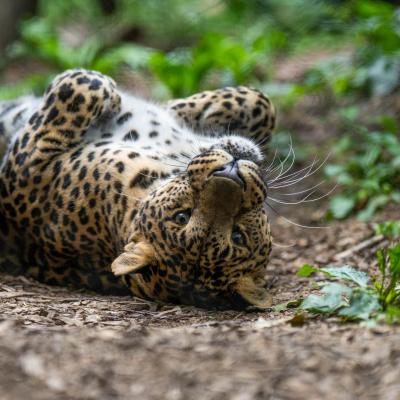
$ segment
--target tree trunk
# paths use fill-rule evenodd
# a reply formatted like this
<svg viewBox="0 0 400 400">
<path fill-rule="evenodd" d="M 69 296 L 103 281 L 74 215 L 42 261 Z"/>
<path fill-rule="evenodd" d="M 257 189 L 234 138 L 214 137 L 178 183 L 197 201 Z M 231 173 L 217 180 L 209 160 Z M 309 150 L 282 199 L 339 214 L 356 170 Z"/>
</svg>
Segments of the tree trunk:
<svg viewBox="0 0 400 400">
<path fill-rule="evenodd" d="M 18 30 L 19 22 L 21 18 L 28 15 L 35 10 L 36 6 L 36 0 L 0 0 L 1 5 L 0 18 L 0 52 L 3 52 L 7 45 L 17 38 L 18 34 Z"/>
</svg>

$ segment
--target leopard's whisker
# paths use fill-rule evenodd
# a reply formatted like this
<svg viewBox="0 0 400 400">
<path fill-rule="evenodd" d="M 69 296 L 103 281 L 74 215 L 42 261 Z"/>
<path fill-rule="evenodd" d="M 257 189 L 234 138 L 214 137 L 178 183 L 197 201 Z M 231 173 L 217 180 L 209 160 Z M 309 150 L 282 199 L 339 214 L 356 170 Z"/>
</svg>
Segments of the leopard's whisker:
<svg viewBox="0 0 400 400">
<path fill-rule="evenodd" d="M 284 160 L 279 162 L 281 163 L 280 164 L 269 172 L 269 174 L 273 174 L 275 171 L 275 170 L 279 169 L 279 171 L 278 175 L 272 182 L 282 176 L 284 168 L 284 166 L 291 155 L 293 151 L 293 147 L 291 142 L 291 144 L 289 150 Z"/>
<path fill-rule="evenodd" d="M 274 156 L 271 163 L 264 169 L 264 172 L 268 174 L 270 171 L 270 170 L 274 164 L 278 151 L 276 150 L 275 149 Z"/>
<path fill-rule="evenodd" d="M 166 161 L 163 159 L 166 159 L 175 163 L 175 162 L 180 164 L 185 167 L 188 165 L 188 162 L 180 158 L 184 156 L 183 154 L 179 153 L 178 155 L 174 153 L 166 153 L 159 150 L 156 150 L 156 154 L 160 156 L 162 159 L 159 161 Z M 188 159 L 189 157 L 185 154 L 185 155 Z"/>
<path fill-rule="evenodd" d="M 115 193 L 115 194 L 123 196 L 129 199 L 132 199 L 139 202 L 143 201 L 141 199 L 131 195 L 128 195 L 122 192 L 119 192 L 114 190 L 111 191 Z"/>
<path fill-rule="evenodd" d="M 230 130 L 231 120 L 229 120 L 228 125 L 226 130 L 228 135 L 231 135 L 232 134 Z"/>
<path fill-rule="evenodd" d="M 282 184 L 287 183 L 292 180 L 297 179 L 298 179 L 297 176 L 301 174 L 304 171 L 308 171 L 304 173 L 306 175 L 313 167 L 317 160 L 317 158 L 315 157 L 312 163 L 309 165 L 299 170 L 289 174 L 283 177 L 276 181 L 276 184 Z"/>
<path fill-rule="evenodd" d="M 270 186 L 270 188 L 275 189 L 287 187 L 292 186 L 305 179 L 311 175 L 309 174 L 306 173 L 306 174 L 300 176 L 295 179 L 293 179 L 283 182 L 280 183 L 282 184 Z"/>
<path fill-rule="evenodd" d="M 270 171 L 269 172 L 267 175 L 272 175 L 275 171 L 279 169 L 278 175 L 283 171 L 284 167 L 284 162 L 280 159 L 279 155 L 278 157 L 279 163 Z M 268 178 L 267 179 L 268 181 Z"/>
<path fill-rule="evenodd" d="M 326 182 L 325 179 L 317 184 L 309 188 L 296 192 L 284 193 L 280 192 L 276 192 L 278 195 L 283 196 L 293 196 L 305 193 L 310 191 L 320 186 Z M 277 188 L 273 187 L 268 187 L 269 190 L 274 190 Z"/>
<path fill-rule="evenodd" d="M 191 157 L 187 154 L 182 152 L 181 154 L 180 152 L 180 156 L 181 156 L 188 160 L 187 162 L 182 160 L 183 163 L 187 165 L 186 166 L 189 164 L 192 159 L 192 157 Z"/>
<path fill-rule="evenodd" d="M 315 189 L 303 198 L 298 201 L 294 202 L 286 202 L 280 199 L 272 198 L 274 197 L 269 196 L 269 200 L 271 200 L 277 203 L 288 205 L 293 205 L 318 201 L 328 196 L 336 189 L 338 185 L 334 185 L 334 187 L 332 188 L 326 193 L 316 198 L 314 198 L 310 199 L 310 198 L 316 191 L 316 189 Z"/>
<path fill-rule="evenodd" d="M 319 197 L 311 199 L 308 199 L 303 202 L 309 203 L 307 202 L 312 202 L 321 200 L 329 196 L 336 190 L 339 185 L 340 184 L 335 184 L 328 192 L 324 194 Z"/>
<path fill-rule="evenodd" d="M 260 147 L 261 148 L 265 143 L 269 141 L 270 137 L 271 136 L 265 136 L 264 138 L 259 141 L 255 141 L 256 145 Z"/>
<path fill-rule="evenodd" d="M 172 156 L 171 154 L 164 153 L 158 150 L 157 149 L 157 154 L 168 159 L 172 161 L 177 162 L 181 164 L 186 167 L 188 164 L 189 163 L 185 161 L 180 159 L 179 157 L 184 157 L 190 160 L 192 159 L 188 156 L 189 155 L 183 153 L 179 153 L 179 156 L 175 156 L 177 155 Z"/>
<path fill-rule="evenodd" d="M 277 215 L 285 221 L 292 225 L 303 228 L 308 229 L 328 229 L 331 227 L 329 226 L 319 226 L 305 225 L 298 223 L 295 222 L 285 217 L 275 210 L 275 208 L 271 206 L 272 205 L 267 203 L 267 206 Z"/>
<path fill-rule="evenodd" d="M 276 180 L 280 179 L 286 175 L 292 168 L 295 162 L 296 158 L 295 152 L 291 141 L 290 147 L 291 145 L 292 160 L 290 166 L 279 176 L 274 180 Z"/>
<path fill-rule="evenodd" d="M 188 164 L 178 159 L 169 157 L 171 158 L 168 158 L 169 163 L 170 161 L 174 162 L 169 164 L 164 160 L 159 160 L 162 161 L 165 165 L 174 166 L 178 166 L 174 163 L 178 163 L 179 168 L 185 168 L 187 165 Z"/>
<path fill-rule="evenodd" d="M 286 161 L 286 157 L 285 160 L 281 161 L 279 165 L 273 170 L 268 174 L 267 175 L 271 176 L 276 169 L 279 168 L 279 170 L 275 177 L 270 181 L 271 183 L 275 182 L 278 178 L 284 174 L 285 165 Z M 266 179 L 268 182 L 268 177 Z"/>
<path fill-rule="evenodd" d="M 196 132 L 192 123 L 190 127 L 189 126 L 190 131 L 192 134 L 190 136 L 188 131 L 184 130 L 184 135 L 187 140 L 187 142 L 190 147 L 192 158 L 197 156 L 199 153 L 200 144 L 197 132 Z"/>
<path fill-rule="evenodd" d="M 284 187 L 286 187 L 284 185 L 289 186 L 290 186 L 307 178 L 313 175 L 321 169 L 326 163 L 331 154 L 330 152 L 325 159 L 318 165 L 316 167 L 314 170 L 309 169 L 306 173 L 306 174 L 299 178 L 292 180 L 279 182 L 283 185 L 279 185 L 278 185 L 273 188 Z M 312 166 L 314 164 L 313 162 Z"/>
<path fill-rule="evenodd" d="M 269 174 L 273 174 L 276 170 L 280 169 L 285 160 L 282 160 L 278 154 L 278 164 L 274 166 L 273 167 L 270 171 L 268 171 Z"/>
<path fill-rule="evenodd" d="M 293 147 L 291 142 L 291 144 L 289 156 L 291 152 L 292 156 L 293 154 L 291 163 L 290 165 L 286 170 L 281 172 L 278 176 L 271 181 L 270 180 L 270 184 L 275 182 L 280 179 L 280 178 L 285 176 L 292 168 L 294 164 L 295 160 L 295 153 Z"/>
<path fill-rule="evenodd" d="M 318 160 L 315 158 L 312 163 L 312 164 L 305 168 L 290 175 L 293 175 L 288 179 L 280 179 L 282 180 L 276 182 L 273 188 L 277 188 L 290 186 L 297 183 L 310 176 L 314 174 L 315 171 L 319 169 L 322 165 L 317 165 L 317 166 L 314 170 L 313 168 L 315 164 Z M 303 175 L 299 175 L 304 171 L 305 171 Z"/>
<path fill-rule="evenodd" d="M 164 161 L 163 160 L 163 164 L 174 168 L 182 169 L 185 168 L 181 165 L 179 165 L 167 163 Z"/>
<path fill-rule="evenodd" d="M 272 240 L 272 245 L 279 248 L 290 248 L 295 246 L 296 244 L 296 242 L 293 242 L 293 243 L 289 245 L 285 245 L 277 242 L 273 239 Z"/>
<path fill-rule="evenodd" d="M 193 136 L 194 143 L 191 145 L 193 153 L 192 158 L 197 157 L 200 153 L 201 155 L 201 150 L 200 150 L 202 146 L 200 140 L 206 140 L 202 137 L 201 139 L 199 138 L 197 133 L 194 133 Z"/>
<path fill-rule="evenodd" d="M 313 191 L 303 198 L 297 201 L 293 202 L 289 202 L 274 198 L 275 197 L 268 196 L 268 200 L 272 201 L 276 203 L 287 205 L 295 205 L 307 202 L 307 199 L 314 194 L 316 190 Z"/>
</svg>

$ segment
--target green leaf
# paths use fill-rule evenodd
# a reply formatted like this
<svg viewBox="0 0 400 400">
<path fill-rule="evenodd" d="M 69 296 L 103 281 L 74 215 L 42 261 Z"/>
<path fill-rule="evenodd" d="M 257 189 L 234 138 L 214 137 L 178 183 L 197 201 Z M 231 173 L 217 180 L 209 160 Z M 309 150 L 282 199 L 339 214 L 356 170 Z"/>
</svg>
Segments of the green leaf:
<svg viewBox="0 0 400 400">
<path fill-rule="evenodd" d="M 308 277 L 313 273 L 318 272 L 319 270 L 318 268 L 313 266 L 309 264 L 305 264 L 298 270 L 297 275 L 300 277 Z"/>
<path fill-rule="evenodd" d="M 300 307 L 303 310 L 309 311 L 313 313 L 328 313 L 328 314 L 332 313 L 345 304 L 341 298 L 337 296 L 320 296 L 313 294 L 311 294 L 304 300 Z"/>
<path fill-rule="evenodd" d="M 29 94 L 33 92 L 38 95 L 42 94 L 47 86 L 51 82 L 52 76 L 40 74 L 33 74 L 15 84 L 11 85 L 4 85 L 0 87 L 0 100 L 10 100 L 17 97 Z"/>
<path fill-rule="evenodd" d="M 142 46 L 131 44 L 123 44 L 106 51 L 100 56 L 96 60 L 93 65 L 93 68 L 104 73 L 111 73 L 122 64 L 126 64 L 133 69 L 138 69 L 147 67 L 150 58 L 153 53 L 153 49 Z"/>
<path fill-rule="evenodd" d="M 349 319 L 354 319 L 367 320 L 376 312 L 381 309 L 381 307 L 378 301 L 377 297 L 365 291 L 356 290 L 358 291 L 353 291 L 349 301 L 349 306 L 341 309 L 338 313 L 338 315 Z"/>
<path fill-rule="evenodd" d="M 372 218 L 372 217 L 377 210 L 388 203 L 389 199 L 390 198 L 386 195 L 383 194 L 372 198 L 368 203 L 367 207 L 362 211 L 357 214 L 357 218 L 362 221 L 367 221 Z"/>
<path fill-rule="evenodd" d="M 374 229 L 376 234 L 378 235 L 382 235 L 391 239 L 395 239 L 400 237 L 400 221 L 387 221 L 382 223 L 374 225 Z"/>
<path fill-rule="evenodd" d="M 400 323 L 400 308 L 395 306 L 389 305 L 388 304 L 385 315 L 388 323 Z"/>
<path fill-rule="evenodd" d="M 348 265 L 340 267 L 333 267 L 335 266 L 322 268 L 319 270 L 331 277 L 344 280 L 355 283 L 357 285 L 363 288 L 367 287 L 368 283 L 370 279 L 368 275 L 364 272 L 358 270 Z"/>
<path fill-rule="evenodd" d="M 382 125 L 384 129 L 390 132 L 394 135 L 396 135 L 400 128 L 397 123 L 396 119 L 392 117 L 385 115 L 383 115 L 379 117 L 379 121 Z"/>
<path fill-rule="evenodd" d="M 345 166 L 336 164 L 328 164 L 325 168 L 324 170 L 325 174 L 329 177 L 337 177 L 337 176 L 345 171 Z"/>
<path fill-rule="evenodd" d="M 342 117 L 346 119 L 351 121 L 355 121 L 359 115 L 360 113 L 360 108 L 357 106 L 350 106 L 338 110 L 338 114 Z"/>
<path fill-rule="evenodd" d="M 376 255 L 378 263 L 378 268 L 382 276 L 385 277 L 386 273 L 386 262 L 385 253 L 383 249 L 379 249 L 376 253 Z"/>
<path fill-rule="evenodd" d="M 296 308 L 301 304 L 302 300 L 303 299 L 298 299 L 296 300 L 292 300 L 282 303 L 276 305 L 271 308 L 276 312 L 282 312 L 287 310 L 290 309 Z"/>
<path fill-rule="evenodd" d="M 330 202 L 330 209 L 334 218 L 341 219 L 342 219 L 348 216 L 353 209 L 355 205 L 355 198 L 353 197 L 341 196 L 335 196 Z"/>
<path fill-rule="evenodd" d="M 336 282 L 332 282 L 324 285 L 321 289 L 321 293 L 323 293 L 329 295 L 338 295 L 343 296 L 350 297 L 353 291 L 353 289 L 345 285 Z"/>
<path fill-rule="evenodd" d="M 309 295 L 302 303 L 300 307 L 301 309 L 309 311 L 313 313 L 323 313 L 332 314 L 340 308 L 346 306 L 348 303 L 347 298 L 351 295 L 352 289 L 343 285 L 335 283 L 331 283 L 324 286 L 322 290 L 323 296 L 319 296 L 314 294 Z"/>
<path fill-rule="evenodd" d="M 391 277 L 395 282 L 395 284 L 397 284 L 400 277 L 400 243 L 388 249 L 389 265 L 389 269 Z"/>
</svg>

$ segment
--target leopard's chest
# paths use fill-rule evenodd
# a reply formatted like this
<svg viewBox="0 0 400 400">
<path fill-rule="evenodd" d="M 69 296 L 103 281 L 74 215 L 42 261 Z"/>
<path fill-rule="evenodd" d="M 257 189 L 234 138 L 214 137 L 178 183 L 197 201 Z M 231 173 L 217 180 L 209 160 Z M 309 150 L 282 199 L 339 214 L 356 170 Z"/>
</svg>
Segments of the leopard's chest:
<svg viewBox="0 0 400 400">
<path fill-rule="evenodd" d="M 154 104 L 149 103 L 130 95 L 125 94 L 122 98 L 122 109 L 120 113 L 109 122 L 90 129 L 86 136 L 88 141 L 109 142 L 110 146 L 122 144 L 127 147 L 131 147 L 143 155 L 151 156 L 166 160 L 169 159 L 178 159 L 182 158 L 182 154 L 189 157 L 198 151 L 199 141 L 195 134 L 187 128 L 182 126 L 163 108 Z"/>
</svg>

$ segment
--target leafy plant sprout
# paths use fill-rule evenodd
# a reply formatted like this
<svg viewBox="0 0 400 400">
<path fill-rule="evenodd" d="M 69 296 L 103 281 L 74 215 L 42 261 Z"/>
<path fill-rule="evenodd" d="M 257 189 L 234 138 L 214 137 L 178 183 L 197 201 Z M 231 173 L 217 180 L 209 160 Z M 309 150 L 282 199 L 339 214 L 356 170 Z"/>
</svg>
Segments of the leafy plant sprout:
<svg viewBox="0 0 400 400">
<path fill-rule="evenodd" d="M 320 294 L 311 294 L 301 302 L 299 309 L 318 315 L 336 316 L 347 321 L 366 321 L 372 323 L 384 320 L 389 323 L 400 323 L 400 242 L 394 243 L 389 246 L 378 250 L 376 254 L 376 258 L 379 274 L 368 274 L 348 265 L 340 266 L 331 266 L 319 268 L 306 264 L 298 271 L 298 276 L 308 277 L 315 273 L 322 273 L 331 280 L 321 282 Z M 398 240 L 400 236 L 400 225 L 398 221 L 390 221 L 376 226 L 376 232 L 392 240 Z"/>
</svg>

